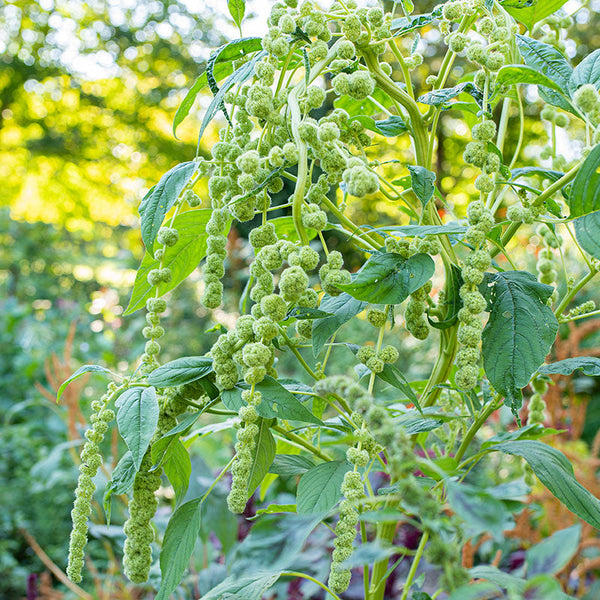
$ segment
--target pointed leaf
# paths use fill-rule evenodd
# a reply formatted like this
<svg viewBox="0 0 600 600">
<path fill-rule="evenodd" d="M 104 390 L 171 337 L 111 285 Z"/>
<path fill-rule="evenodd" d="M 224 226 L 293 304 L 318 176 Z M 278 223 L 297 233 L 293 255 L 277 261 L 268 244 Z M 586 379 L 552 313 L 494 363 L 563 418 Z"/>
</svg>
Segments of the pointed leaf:
<svg viewBox="0 0 600 600">
<path fill-rule="evenodd" d="M 141 219 L 141 233 L 146 249 L 151 252 L 158 231 L 162 225 L 166 214 L 175 203 L 184 188 L 191 178 L 196 168 L 194 160 L 177 165 L 163 175 L 157 184 L 149 190 L 140 203 L 139 212 Z"/>
<path fill-rule="evenodd" d="M 529 31 L 534 25 L 541 20 L 559 10 L 568 0 L 535 0 L 531 1 L 519 0 L 505 0 L 500 2 L 507 12 L 517 20 L 525 25 Z"/>
<path fill-rule="evenodd" d="M 257 411 L 260 416 L 267 419 L 276 418 L 300 421 L 319 425 L 323 422 L 316 417 L 290 392 L 277 381 L 271 377 L 267 376 L 259 383 L 255 385 L 255 390 L 262 394 L 262 401 L 257 407 Z M 222 391 L 221 396 L 224 405 L 231 410 L 238 411 L 245 403 L 242 399 L 242 391 L 251 387 L 245 383 L 239 383 L 233 389 Z"/>
<path fill-rule="evenodd" d="M 102 372 L 109 373 L 116 376 L 113 372 L 108 369 L 98 365 L 84 365 L 78 369 L 68 378 L 62 383 L 57 392 L 56 403 L 60 400 L 65 389 L 71 382 L 77 379 L 86 373 L 91 372 Z"/>
<path fill-rule="evenodd" d="M 194 356 L 192 357 L 183 357 L 169 362 L 162 365 L 150 373 L 148 377 L 148 382 L 152 385 L 158 388 L 173 387 L 196 381 L 206 376 L 212 372 L 212 358 L 204 356 Z"/>
<path fill-rule="evenodd" d="M 159 413 L 159 407 L 155 389 L 151 387 L 147 388 L 135 387 L 127 390 L 120 395 L 116 403 L 117 409 L 117 422 L 120 433 L 131 453 L 136 468 L 139 472 L 142 460 L 157 426 Z"/>
<path fill-rule="evenodd" d="M 508 85 L 519 84 L 531 84 L 545 86 L 562 93 L 563 89 L 554 81 L 549 77 L 545 75 L 535 68 L 525 65 L 509 65 L 501 68 L 498 72 L 496 80 L 498 84 Z"/>
<path fill-rule="evenodd" d="M 276 454 L 272 463 L 269 469 L 269 473 L 277 474 L 283 476 L 293 476 L 302 475 L 315 466 L 314 462 L 308 458 L 300 455 L 280 454 Z"/>
<path fill-rule="evenodd" d="M 434 193 L 435 187 L 436 174 L 421 166 L 415 166 L 409 165 L 408 169 L 410 173 L 412 189 L 424 208 L 431 199 Z"/>
<path fill-rule="evenodd" d="M 201 499 L 197 498 L 182 505 L 172 514 L 166 529 L 160 554 L 161 586 L 154 600 L 167 600 L 180 583 L 186 570 L 193 551 L 200 530 L 202 505 Z"/>
<path fill-rule="evenodd" d="M 191 429 L 203 412 L 199 411 L 184 418 L 182 421 L 153 443 L 151 450 L 151 456 L 153 464 L 152 470 L 158 469 L 168 457 L 172 446 L 178 441 L 179 437 L 187 434 Z"/>
<path fill-rule="evenodd" d="M 578 551 L 581 535 L 581 524 L 576 525 L 556 532 L 551 536 L 534 545 L 527 550 L 525 558 L 526 571 L 528 579 L 537 574 L 547 574 L 554 575 L 563 569 Z"/>
<path fill-rule="evenodd" d="M 600 49 L 597 49 L 587 56 L 575 67 L 568 83 L 569 90 L 572 95 L 579 87 L 585 84 L 590 84 L 595 85 L 596 89 L 600 89 Z"/>
<path fill-rule="evenodd" d="M 555 374 L 566 375 L 570 375 L 576 370 L 581 370 L 586 376 L 600 376 L 600 358 L 596 357 L 591 357 L 582 356 L 578 357 L 574 357 L 541 366 L 537 371 L 541 374 L 550 375 Z"/>
<path fill-rule="evenodd" d="M 560 500 L 569 510 L 594 527 L 600 530 L 600 501 L 581 485 L 574 476 L 573 467 L 567 458 L 559 451 L 541 442 L 532 440 L 520 440 L 493 445 L 489 450 L 499 450 L 506 453 L 519 456 L 526 460 L 538 478 L 556 498 Z"/>
<path fill-rule="evenodd" d="M 299 481 L 297 493 L 297 514 L 302 515 L 325 513 L 332 509 L 341 498 L 341 487 L 345 473 L 352 468 L 350 463 L 345 460 L 339 460 L 323 463 L 314 467 L 304 474 Z"/>
<path fill-rule="evenodd" d="M 188 489 L 192 468 L 190 457 L 188 452 L 184 445 L 177 439 L 171 447 L 171 451 L 168 459 L 163 465 L 164 471 L 175 492 L 176 506 L 178 506 L 184 498 Z"/>
<path fill-rule="evenodd" d="M 261 418 L 258 423 L 259 427 L 259 431 L 255 439 L 255 445 L 252 451 L 252 462 L 250 468 L 247 493 L 248 499 L 253 494 L 269 471 L 276 453 L 276 444 L 270 429 L 270 420 Z"/>
<path fill-rule="evenodd" d="M 344 293 L 337 296 L 324 295 L 320 304 L 319 309 L 332 315 L 318 320 L 313 321 L 312 336 L 313 356 L 318 356 L 326 343 L 333 334 L 344 324 L 367 307 L 367 303 L 353 298 L 348 293 Z"/>
<path fill-rule="evenodd" d="M 434 273 L 435 265 L 430 256 L 426 254 L 416 254 L 407 259 L 396 253 L 378 253 L 373 254 L 358 272 L 351 283 L 337 286 L 356 299 L 375 304 L 398 304 L 405 300 L 410 294 L 424 285 Z"/>
<path fill-rule="evenodd" d="M 229 12 L 238 28 L 240 27 L 245 14 L 245 0 L 227 0 L 227 4 Z"/>
<path fill-rule="evenodd" d="M 553 343 L 558 329 L 558 323 L 551 309 L 545 302 L 553 292 L 553 287 L 539 283 L 531 273 L 523 271 L 508 271 L 487 275 L 482 292 L 491 305 L 490 317 L 482 335 L 482 350 L 486 375 L 496 390 L 504 396 L 507 404 L 517 411 L 521 404 L 521 389 L 528 384 L 531 376 L 543 362 Z"/>
</svg>

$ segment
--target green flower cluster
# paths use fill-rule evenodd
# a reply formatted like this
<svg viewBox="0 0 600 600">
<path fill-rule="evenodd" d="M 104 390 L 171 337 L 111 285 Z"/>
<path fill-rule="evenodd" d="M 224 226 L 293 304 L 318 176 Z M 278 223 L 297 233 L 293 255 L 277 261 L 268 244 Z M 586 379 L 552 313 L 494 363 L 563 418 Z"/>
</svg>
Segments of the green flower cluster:
<svg viewBox="0 0 600 600">
<path fill-rule="evenodd" d="M 164 329 L 160 324 L 160 314 L 166 311 L 167 305 L 165 299 L 154 297 L 148 299 L 146 303 L 146 320 L 147 324 L 142 331 L 143 336 L 148 340 L 145 345 L 145 351 L 141 358 L 142 364 L 142 373 L 148 373 L 158 366 L 158 362 L 156 356 L 160 351 L 161 347 L 157 340 L 165 334 Z"/>
<path fill-rule="evenodd" d="M 92 402 L 93 412 L 90 419 L 92 425 L 85 433 L 86 442 L 81 453 L 81 463 L 79 467 L 79 475 L 74 504 L 71 514 L 72 520 L 72 529 L 70 540 L 67 573 L 70 580 L 77 583 L 81 581 L 84 562 L 84 549 L 87 542 L 88 520 L 92 511 L 91 501 L 96 488 L 93 479 L 102 464 L 102 458 L 99 447 L 108 429 L 108 425 L 114 418 L 114 412 L 106 407 L 118 391 L 116 384 L 110 384 L 107 393 L 99 400 Z"/>
<path fill-rule="evenodd" d="M 385 364 L 390 364 L 396 362 L 400 356 L 397 349 L 390 345 L 386 345 L 378 351 L 371 346 L 362 346 L 357 353 L 357 359 L 362 363 L 366 365 L 368 369 L 375 373 L 380 373 L 384 370 Z"/>
<path fill-rule="evenodd" d="M 353 554 L 353 543 L 357 533 L 356 527 L 358 523 L 359 515 L 353 504 L 365 496 L 363 483 L 361 474 L 356 471 L 348 471 L 345 475 L 341 488 L 341 492 L 344 498 L 340 504 L 340 517 L 335 528 L 336 537 L 334 541 L 334 547 L 328 582 L 328 587 L 337 594 L 345 592 L 349 586 L 351 575 L 351 570 L 344 566 L 344 562 Z"/>
<path fill-rule="evenodd" d="M 158 501 L 155 495 L 161 484 L 160 471 L 151 472 L 152 463 L 151 450 L 148 449 L 142 460 L 141 466 L 134 479 L 132 498 L 128 505 L 130 516 L 124 525 L 124 531 L 126 535 L 123 563 L 125 575 L 134 583 L 142 583 L 147 581 L 152 559 L 151 544 L 154 540 L 154 531 L 151 522 L 158 506 Z"/>
<path fill-rule="evenodd" d="M 199 392 L 190 385 L 165 389 L 159 398 L 160 411 L 156 430 L 151 440 L 150 446 L 143 458 L 140 469 L 136 475 L 134 481 L 132 498 L 129 504 L 129 518 L 124 525 L 124 530 L 126 537 L 124 548 L 124 558 L 123 562 L 126 575 L 134 583 L 141 583 L 147 581 L 152 560 L 152 553 L 151 544 L 154 540 L 154 530 L 151 523 L 159 503 L 154 493 L 159 489 L 161 481 L 160 476 L 161 470 L 151 471 L 153 463 L 151 456 L 151 446 L 160 438 L 177 425 L 177 416 L 187 411 L 189 407 L 183 396 L 191 393 L 195 395 Z"/>
<path fill-rule="evenodd" d="M 542 42 L 553 46 L 563 53 L 566 48 L 564 41 L 561 38 L 562 31 L 571 28 L 574 22 L 571 16 L 550 15 L 536 23 L 532 30 L 532 35 L 539 38 Z"/>
<path fill-rule="evenodd" d="M 406 328 L 416 339 L 423 340 L 428 337 L 430 329 L 427 321 L 425 317 L 425 313 L 427 306 L 427 299 L 432 287 L 431 280 L 423 286 L 411 294 L 405 310 L 405 318 Z"/>
<path fill-rule="evenodd" d="M 590 124 L 596 129 L 596 133 L 594 137 L 594 143 L 598 143 L 598 132 L 600 129 L 600 99 L 598 91 L 594 85 L 590 83 L 580 86 L 575 92 L 573 98 L 578 108 L 580 108 L 587 118 Z"/>
<path fill-rule="evenodd" d="M 333 251 L 328 254 L 326 264 L 323 264 L 319 270 L 319 275 L 322 289 L 328 294 L 335 297 L 343 292 L 337 286 L 351 283 L 351 274 L 345 269 L 343 269 L 343 257 L 341 253 L 337 251 Z"/>
<path fill-rule="evenodd" d="M 216 308 L 222 303 L 223 285 L 221 281 L 225 273 L 225 268 L 224 264 L 227 254 L 226 250 L 227 238 L 224 231 L 229 218 L 229 213 L 227 208 L 219 208 L 215 207 L 207 224 L 207 250 L 206 261 L 203 267 L 203 276 L 205 287 L 201 301 L 204 306 L 208 308 Z"/>
<path fill-rule="evenodd" d="M 252 460 L 252 452 L 256 444 L 256 439 L 259 429 L 257 422 L 259 418 L 256 408 L 262 400 L 262 396 L 252 385 L 252 390 L 243 390 L 242 398 L 246 404 L 239 409 L 240 425 L 237 432 L 237 441 L 235 445 L 236 459 L 232 467 L 232 480 L 230 492 L 227 498 L 228 509 L 234 513 L 243 513 L 248 500 L 248 489 Z M 248 353 L 249 361 L 258 363 L 264 357 L 266 347 L 259 348 L 257 343 Z"/>
<path fill-rule="evenodd" d="M 486 235 L 494 225 L 494 219 L 490 210 L 486 208 L 482 200 L 472 202 L 469 206 L 467 213 L 469 226 L 465 235 L 465 240 L 475 248 L 468 256 L 462 269 L 463 284 L 460 289 L 460 295 L 463 305 L 458 314 L 459 324 L 457 338 L 460 345 L 455 362 L 457 369 L 455 376 L 455 381 L 458 387 L 464 390 L 470 390 L 474 388 L 478 380 L 479 372 L 478 363 L 480 356 L 480 344 L 483 326 L 481 316 L 486 307 L 486 300 L 479 291 L 478 286 L 482 283 L 485 272 L 491 264 L 491 257 L 486 247 L 485 240 Z"/>
</svg>

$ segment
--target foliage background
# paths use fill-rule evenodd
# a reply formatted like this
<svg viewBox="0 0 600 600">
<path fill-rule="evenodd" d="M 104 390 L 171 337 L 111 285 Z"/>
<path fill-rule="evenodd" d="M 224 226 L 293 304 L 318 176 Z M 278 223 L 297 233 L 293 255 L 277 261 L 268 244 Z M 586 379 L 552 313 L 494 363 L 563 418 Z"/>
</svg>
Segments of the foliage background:
<svg viewBox="0 0 600 600">
<path fill-rule="evenodd" d="M 22 533 L 27 530 L 58 567 L 65 568 L 72 496 L 77 471 L 70 453 L 77 443 L 79 409 L 85 414 L 91 398 L 101 392 L 102 383 L 92 378 L 76 389 L 73 402 L 53 405 L 53 386 L 81 364 L 96 362 L 124 372 L 143 350 L 142 316 L 121 317 L 142 249 L 137 221 L 137 205 L 145 190 L 173 165 L 194 155 L 198 117 L 208 97 L 197 103 L 195 113 L 179 129 L 179 140 L 173 138 L 171 124 L 176 108 L 212 50 L 237 31 L 225 16 L 224 3 L 163 0 L 142 3 L 126 0 L 10 0 L 0 5 L 0 214 L 0 430 L 0 505 L 7 508 L 0 517 L 0 597 L 25 598 L 28 577 L 46 570 Z M 576 399 L 564 409 L 558 396 L 553 426 L 570 428 L 561 442 L 581 463 L 598 456 L 598 448 L 592 446 L 600 417 L 600 390 L 574 381 L 566 389 L 567 398 Z M 179 288 L 170 309 L 165 349 L 177 347 L 177 356 L 205 353 L 217 333 L 203 333 L 213 325 L 199 305 L 199 280 L 193 277 Z M 458 203 L 467 194 L 459 181 L 460 167 L 449 163 L 467 141 L 468 129 L 449 114 L 444 117 L 440 148 L 441 190 Z M 600 4 L 597 0 L 581 11 L 566 51 L 575 61 L 600 45 L 600 30 L 592 25 Z M 99 573 L 113 573 L 111 597 L 130 597 L 113 569 L 111 528 L 96 538 L 90 552 Z M 224 464 L 226 449 L 209 447 L 200 443 L 194 465 L 199 487 L 211 468 Z M 353 207 L 366 220 L 379 223 L 400 217 L 393 208 L 371 199 Z M 540 121 L 529 120 L 525 156 L 534 156 L 547 138 Z M 416 379 L 424 375 L 418 368 L 435 346 L 425 347 L 418 356 L 406 340 L 407 372 Z M 245 26 L 256 35 L 268 2 L 248 3 L 258 16 Z M 248 252 L 241 229 L 234 240 L 240 266 Z M 590 327 L 589 335 L 582 337 L 582 345 L 593 349 L 600 344 L 596 328 Z M 46 585 L 69 597 L 70 592 L 56 582 Z M 124 508 L 116 505 L 113 519 L 119 524 Z M 68 357 L 64 350 L 70 328 L 73 334 Z M 245 283 L 242 275 L 230 285 L 239 290 Z M 216 318 L 226 325 L 231 315 L 223 311 Z M 421 2 L 418 11 L 425 12 L 434 2 Z M 208 147 L 215 138 L 214 131 L 202 141 Z M 571 13 L 579 2 L 571 0 L 565 8 Z M 532 541 L 549 532 L 529 532 Z M 382 145 L 379 150 L 383 159 L 391 148 Z M 590 489 L 599 490 L 592 471 Z M 428 56 L 422 69 L 439 58 Z M 229 521 L 229 537 L 238 525 Z M 507 554 L 519 553 L 518 543 Z"/>
</svg>

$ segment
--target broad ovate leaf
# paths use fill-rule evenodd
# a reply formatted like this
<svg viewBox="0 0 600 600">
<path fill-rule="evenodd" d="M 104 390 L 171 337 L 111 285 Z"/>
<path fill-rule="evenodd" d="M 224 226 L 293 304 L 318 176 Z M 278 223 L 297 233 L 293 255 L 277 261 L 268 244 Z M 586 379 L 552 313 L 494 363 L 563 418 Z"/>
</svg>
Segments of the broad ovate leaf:
<svg viewBox="0 0 600 600">
<path fill-rule="evenodd" d="M 325 513 L 332 509 L 341 498 L 341 487 L 346 472 L 352 468 L 350 463 L 345 460 L 325 462 L 312 468 L 303 475 L 299 481 L 297 493 L 297 514 L 302 515 Z"/>
<path fill-rule="evenodd" d="M 412 293 L 424 285 L 433 275 L 435 268 L 435 264 L 429 255 L 421 253 L 405 258 L 398 254 L 378 252 L 373 254 L 358 272 L 351 283 L 337 286 L 355 299 L 374 304 L 388 304 L 393 305 L 401 303 Z"/>
<path fill-rule="evenodd" d="M 553 292 L 553 287 L 539 283 L 533 275 L 524 271 L 507 271 L 488 275 L 482 285 L 482 291 L 491 306 L 490 316 L 482 337 L 482 348 L 485 372 L 490 382 L 498 392 L 504 396 L 506 404 L 515 411 L 520 408 L 522 399 L 521 389 L 528 383 L 532 375 L 544 361 L 554 341 L 558 328 L 558 323 L 551 309 L 546 302 Z"/>
<path fill-rule="evenodd" d="M 568 199 L 571 217 L 575 217 L 574 224 L 577 239 L 582 248 L 596 258 L 600 258 L 600 144 L 597 144 L 590 152 L 579 169 L 571 187 L 571 192 Z"/>
<path fill-rule="evenodd" d="M 151 387 L 133 387 L 122 393 L 117 400 L 117 422 L 120 433 L 130 451 L 137 471 L 139 471 L 143 457 L 147 450 L 158 423 L 159 409 L 155 388 Z"/>
</svg>

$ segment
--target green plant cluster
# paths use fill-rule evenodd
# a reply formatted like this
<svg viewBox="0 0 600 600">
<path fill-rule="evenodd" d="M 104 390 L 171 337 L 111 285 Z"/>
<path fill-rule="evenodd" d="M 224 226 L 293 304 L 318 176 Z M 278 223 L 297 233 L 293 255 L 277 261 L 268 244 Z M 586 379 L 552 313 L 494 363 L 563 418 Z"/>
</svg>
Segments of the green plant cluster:
<svg viewBox="0 0 600 600">
<path fill-rule="evenodd" d="M 224 115 L 210 156 L 177 164 L 141 199 L 141 234 L 147 250 L 126 313 L 147 306 L 146 347 L 140 368 L 114 387 L 119 431 L 129 450 L 111 485 L 132 496 L 125 546 L 125 571 L 135 584 L 147 580 L 151 566 L 152 520 L 162 469 L 173 486 L 177 505 L 164 535 L 158 598 L 166 598 L 177 588 L 194 547 L 207 499 L 229 471 L 232 481 L 226 503 L 232 513 L 245 513 L 257 489 L 266 498 L 275 477 L 301 476 L 291 503 L 266 505 L 262 512 L 294 514 L 298 527 L 297 552 L 320 523 L 335 533 L 327 584 L 282 556 L 260 572 L 237 569 L 245 557 L 238 556 L 229 576 L 209 590 L 206 599 L 246 594 L 258 599 L 282 577 L 303 578 L 339 599 L 355 576 L 362 578 L 365 600 L 383 600 L 389 578 L 405 557 L 410 564 L 399 598 L 406 600 L 410 591 L 430 599 L 416 573 L 425 561 L 437 570 L 433 595 L 447 594 L 453 600 L 488 591 L 474 580 L 484 578 L 518 596 L 537 589 L 561 590 L 551 575 L 499 578 L 490 564 L 467 571 L 460 559 L 469 540 L 489 533 L 497 543 L 517 506 L 469 483 L 471 470 L 495 451 L 526 460 L 530 485 L 534 474 L 567 508 L 594 527 L 600 527 L 600 502 L 576 480 L 565 455 L 538 440 L 544 433 L 544 369 L 572 373 L 565 364 L 544 365 L 561 322 L 594 313 L 593 305 L 570 314 L 570 304 L 600 270 L 599 223 L 600 145 L 594 146 L 599 75 L 594 52 L 574 68 L 553 44 L 523 34 L 546 15 L 503 1 L 453 0 L 420 15 L 408 1 L 387 11 L 338 0 L 326 10 L 307 0 L 274 3 L 264 38 L 242 38 L 216 50 L 208 62 L 206 80 L 214 96 L 202 119 L 200 139 L 218 112 Z M 233 251 L 228 233 L 233 222 L 248 223 L 249 260 L 247 285 L 239 300 L 239 311 L 204 356 L 183 356 L 160 364 L 161 315 L 168 309 L 168 293 L 202 261 L 202 306 L 217 317 Z M 552 165 L 521 166 L 522 138 L 511 157 L 504 152 L 511 127 L 523 136 L 527 85 L 537 85 L 543 101 L 558 113 L 543 116 L 551 131 L 578 122 L 569 132 L 586 146 L 580 156 L 558 159 L 556 144 L 551 145 Z M 452 202 L 440 192 L 435 154 L 439 128 L 449 111 L 461 111 L 473 138 L 455 159 L 468 180 L 466 205 Z M 184 441 L 223 429 L 235 431 L 234 455 L 203 494 L 186 498 L 192 468 Z M 416 343 L 434 335 L 440 345 L 423 382 L 408 381 L 400 363 L 398 314 Z M 402 207 L 403 218 L 391 227 L 365 227 L 348 209 L 348 202 L 373 195 Z M 436 28 L 446 49 L 441 64 L 423 79 L 416 76 L 427 63 L 419 29 Z M 411 148 L 411 161 L 392 158 L 393 169 L 374 157 L 373 147 L 385 137 L 404 138 Z M 488 421 L 504 404 L 513 416 L 510 430 L 479 443 Z M 513 243 L 519 233 L 537 257 L 537 273 L 518 268 Z M 345 238 L 362 259 L 361 268 L 351 273 L 344 253 L 330 247 L 330 231 Z M 586 269 L 572 274 L 558 268 L 557 251 L 580 254 Z M 363 318 L 376 330 L 376 339 L 357 346 L 348 334 Z M 414 549 L 396 543 L 398 524 L 409 524 L 420 534 Z M 291 357 L 303 374 L 300 380 L 282 376 L 282 358 Z M 354 374 L 333 371 L 333 355 L 353 360 Z M 528 424 L 523 428 L 519 414 L 526 386 L 531 386 Z M 184 119 L 198 90 L 193 88 L 175 116 L 175 127 Z M 241 29 L 245 4 L 229 1 L 230 12 Z M 588 356 L 574 366 L 593 376 L 600 367 Z M 470 74 L 455 82 L 454 63 Z M 69 569 L 76 578 L 81 561 L 78 553 Z M 209 192 L 204 203 L 195 193 L 202 184 Z M 386 485 L 375 485 L 376 474 L 386 479 Z"/>
</svg>

